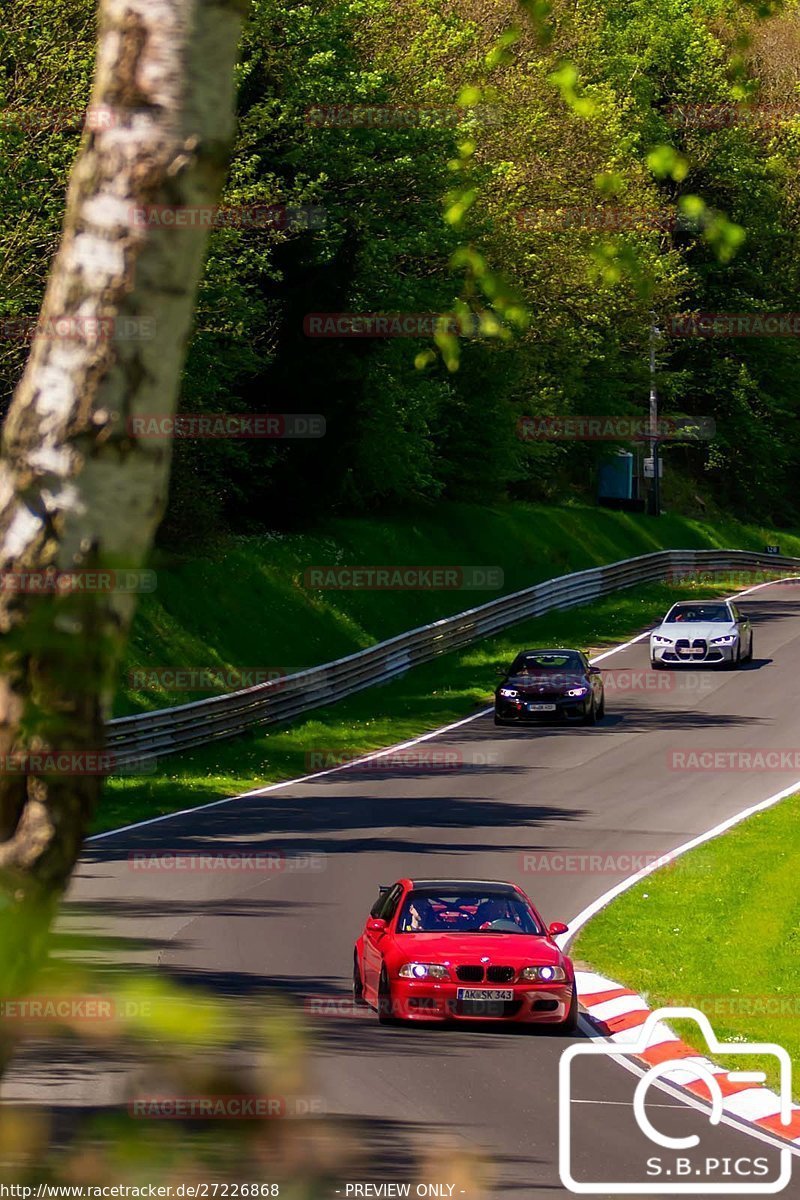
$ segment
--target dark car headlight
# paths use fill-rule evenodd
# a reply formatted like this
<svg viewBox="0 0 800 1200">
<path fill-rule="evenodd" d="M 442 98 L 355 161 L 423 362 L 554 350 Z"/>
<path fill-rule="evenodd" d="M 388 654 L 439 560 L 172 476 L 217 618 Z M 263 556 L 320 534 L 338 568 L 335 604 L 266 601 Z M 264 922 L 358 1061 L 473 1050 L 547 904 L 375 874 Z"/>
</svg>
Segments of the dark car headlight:
<svg viewBox="0 0 800 1200">
<path fill-rule="evenodd" d="M 506 698 L 516 698 L 519 694 L 517 690 L 508 688 L 501 687 L 498 692 L 499 696 Z"/>
<path fill-rule="evenodd" d="M 589 691 L 588 687 L 583 686 L 574 688 L 568 690 L 567 695 L 569 697 L 581 697 L 587 695 Z"/>
<path fill-rule="evenodd" d="M 433 964 L 417 962 L 410 962 L 402 965 L 398 973 L 399 977 L 419 980 L 428 979 L 449 979 L 449 969 L 441 964 Z"/>
</svg>

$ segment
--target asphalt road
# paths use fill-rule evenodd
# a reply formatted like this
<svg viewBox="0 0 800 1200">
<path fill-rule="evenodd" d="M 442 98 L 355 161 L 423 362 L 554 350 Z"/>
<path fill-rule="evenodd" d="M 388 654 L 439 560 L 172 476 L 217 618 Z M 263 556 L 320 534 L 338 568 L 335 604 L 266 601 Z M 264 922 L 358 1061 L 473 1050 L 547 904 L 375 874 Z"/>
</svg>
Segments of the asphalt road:
<svg viewBox="0 0 800 1200">
<path fill-rule="evenodd" d="M 608 680 L 606 721 L 594 728 L 498 729 L 484 716 L 420 746 L 421 761 L 348 770 L 95 841 L 88 848 L 68 901 L 65 928 L 114 939 L 113 961 L 124 966 L 153 962 L 178 980 L 205 985 L 225 995 L 255 999 L 271 987 L 305 1005 L 316 1034 L 311 1087 L 329 1112 L 359 1118 L 373 1150 L 372 1181 L 413 1179 L 409 1163 L 426 1146 L 453 1141 L 482 1149 L 490 1161 L 491 1195 L 564 1196 L 558 1175 L 557 1071 L 566 1039 L 551 1033 L 437 1027 L 381 1029 L 372 1014 L 348 1009 L 353 942 L 380 884 L 401 876 L 499 878 L 518 881 L 529 891 L 547 920 L 568 920 L 630 872 L 542 871 L 542 854 L 661 854 L 795 781 L 793 772 L 699 772 L 672 769 L 671 753 L 713 749 L 789 749 L 795 742 L 800 689 L 800 586 L 775 585 L 740 601 L 755 626 L 756 660 L 737 671 L 657 674 L 657 691 L 624 676 L 648 668 L 647 644 L 635 644 L 602 661 Z M 633 1124 L 629 1102 L 637 1079 L 613 1061 L 576 1076 L 575 1149 L 578 1175 L 616 1181 L 633 1179 L 651 1150 Z M 5 1099 L 45 1101 L 54 1108 L 118 1103 L 126 1072 L 103 1062 L 56 1060 L 52 1049 L 23 1055 L 5 1085 Z M 287 869 L 256 872 L 132 869 L 131 853 L 146 851 L 202 854 L 210 850 L 283 852 Z M 705 1116 L 654 1091 L 653 1118 L 668 1132 L 698 1131 L 709 1153 L 719 1157 L 759 1154 L 758 1143 L 728 1126 L 709 1132 Z M 323 855 L 316 870 L 288 869 L 296 855 Z"/>
</svg>

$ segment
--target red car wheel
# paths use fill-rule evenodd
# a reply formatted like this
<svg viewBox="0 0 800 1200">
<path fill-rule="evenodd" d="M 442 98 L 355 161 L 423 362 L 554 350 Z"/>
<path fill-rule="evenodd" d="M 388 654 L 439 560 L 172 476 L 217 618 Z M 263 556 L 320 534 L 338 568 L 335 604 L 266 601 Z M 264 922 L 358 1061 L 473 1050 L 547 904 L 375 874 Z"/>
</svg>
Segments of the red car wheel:
<svg viewBox="0 0 800 1200">
<path fill-rule="evenodd" d="M 578 1020 L 579 1014 L 577 989 L 573 984 L 573 991 L 569 1009 L 566 1018 L 556 1027 L 562 1032 L 566 1034 L 572 1034 L 576 1032 L 578 1028 Z"/>
<path fill-rule="evenodd" d="M 394 1002 L 392 997 L 390 984 L 384 967 L 381 972 L 378 993 L 377 1011 L 379 1022 L 384 1025 L 396 1024 L 397 1020 L 394 1013 Z"/>
<path fill-rule="evenodd" d="M 354 955 L 353 978 L 353 1001 L 356 1006 L 366 1006 L 366 1001 L 364 997 L 362 977 L 358 961 L 358 956 L 356 952 Z"/>
</svg>

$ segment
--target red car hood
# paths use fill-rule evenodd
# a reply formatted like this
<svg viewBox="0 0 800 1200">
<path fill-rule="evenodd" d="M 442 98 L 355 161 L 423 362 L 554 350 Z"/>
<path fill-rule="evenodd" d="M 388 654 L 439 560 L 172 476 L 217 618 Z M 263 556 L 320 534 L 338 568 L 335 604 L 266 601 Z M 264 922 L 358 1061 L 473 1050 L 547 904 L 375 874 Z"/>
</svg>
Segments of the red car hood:
<svg viewBox="0 0 800 1200">
<path fill-rule="evenodd" d="M 406 961 L 439 962 L 451 962 L 465 964 L 477 964 L 487 956 L 492 964 L 519 967 L 530 965 L 557 965 L 565 962 L 565 957 L 555 944 L 546 938 L 521 934 L 483 933 L 435 933 L 396 934 L 393 939 L 396 948 Z"/>
</svg>

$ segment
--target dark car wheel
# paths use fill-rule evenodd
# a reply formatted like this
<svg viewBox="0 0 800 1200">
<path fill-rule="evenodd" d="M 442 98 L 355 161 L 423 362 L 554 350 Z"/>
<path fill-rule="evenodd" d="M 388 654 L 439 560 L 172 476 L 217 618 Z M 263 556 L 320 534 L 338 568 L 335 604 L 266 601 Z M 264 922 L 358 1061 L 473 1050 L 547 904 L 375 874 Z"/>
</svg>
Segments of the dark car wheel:
<svg viewBox="0 0 800 1200">
<path fill-rule="evenodd" d="M 659 660 L 651 658 L 651 670 L 658 670 L 663 669 L 664 664 Z"/>
<path fill-rule="evenodd" d="M 366 1006 L 366 1001 L 364 997 L 363 984 L 357 954 L 354 954 L 353 977 L 353 1001 L 355 1006 Z"/>
<path fill-rule="evenodd" d="M 503 726 L 507 724 L 507 722 L 501 718 L 495 712 L 494 717 L 494 724 L 497 726 Z"/>
<path fill-rule="evenodd" d="M 397 1019 L 394 1014 L 394 1007 L 389 982 L 385 969 L 382 969 L 379 983 L 377 1009 L 379 1023 L 383 1025 L 392 1025 L 397 1023 Z"/>
<path fill-rule="evenodd" d="M 598 717 L 597 708 L 594 696 L 594 694 L 591 699 L 590 706 L 588 710 L 583 717 L 582 722 L 585 725 L 591 726 L 595 725 Z"/>
<path fill-rule="evenodd" d="M 605 698 L 604 693 L 601 697 L 599 706 L 597 710 L 597 719 L 599 720 L 605 718 Z"/>
</svg>

